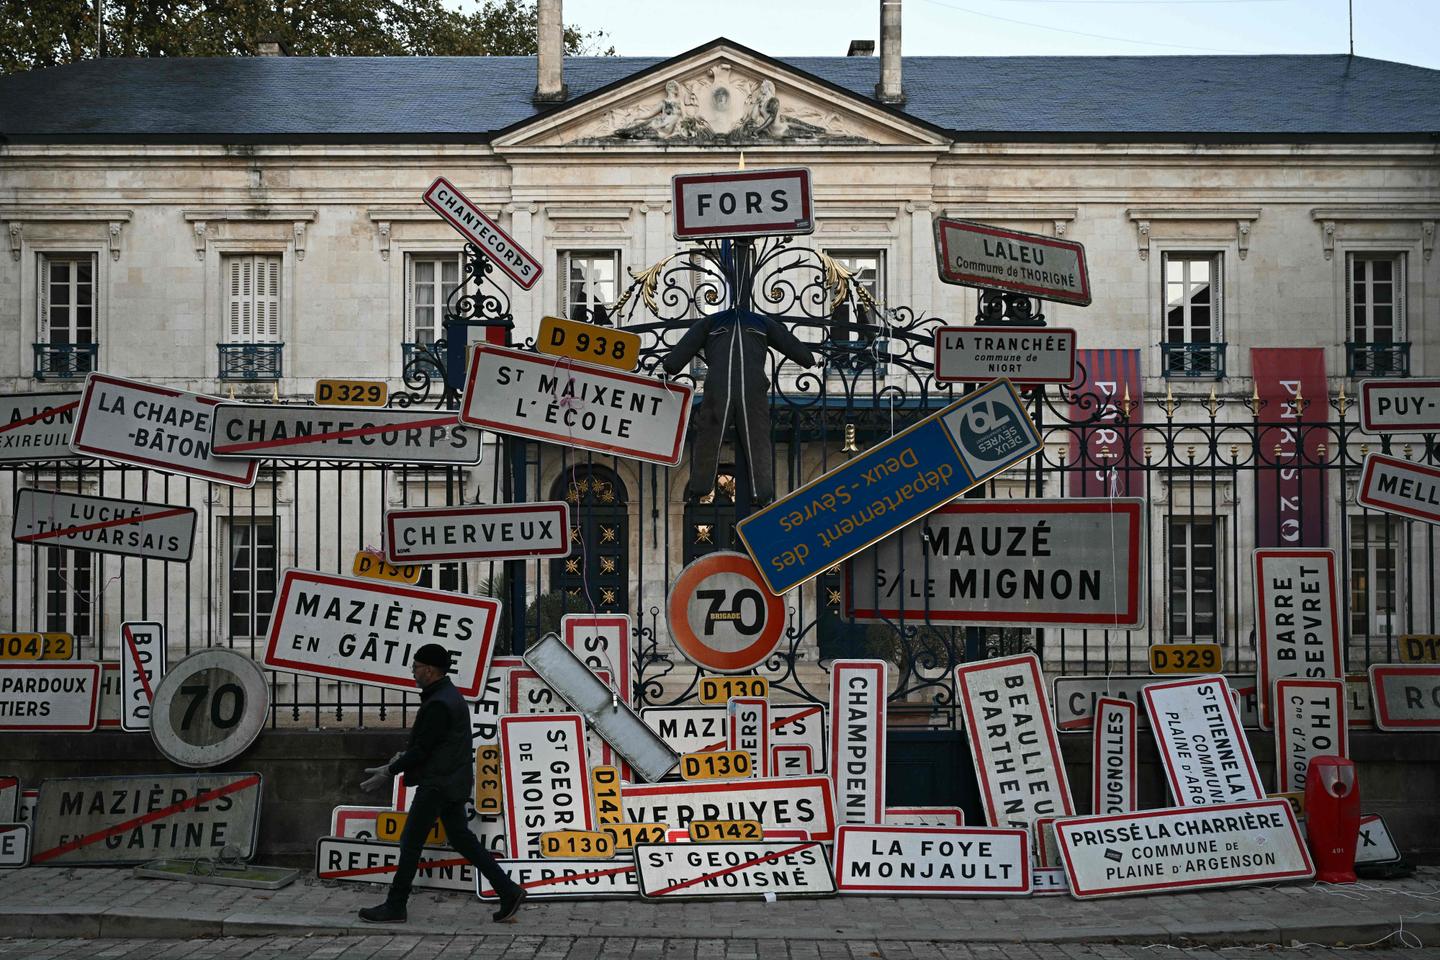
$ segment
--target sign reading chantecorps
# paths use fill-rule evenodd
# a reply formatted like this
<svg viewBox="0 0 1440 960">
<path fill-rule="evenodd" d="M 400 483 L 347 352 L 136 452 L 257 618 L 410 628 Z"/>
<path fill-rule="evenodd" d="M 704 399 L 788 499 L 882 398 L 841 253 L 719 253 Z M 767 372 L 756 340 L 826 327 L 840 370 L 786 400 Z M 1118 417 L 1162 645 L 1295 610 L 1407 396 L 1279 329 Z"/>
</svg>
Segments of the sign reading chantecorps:
<svg viewBox="0 0 1440 960">
<path fill-rule="evenodd" d="M 1270 701 L 1272 684 L 1278 679 L 1295 676 L 1309 678 L 1340 677 L 1344 672 L 1338 605 L 1336 552 L 1328 549 L 1276 548 L 1254 550 L 1254 589 L 1256 601 L 1258 681 L 1261 725 L 1269 730 L 1271 721 Z"/>
<path fill-rule="evenodd" d="M 1262 799 L 1265 792 L 1234 706 L 1228 684 L 1221 675 L 1182 680 L 1152 683 L 1142 689 L 1175 804 L 1182 807 L 1203 806 Z"/>
<path fill-rule="evenodd" d="M 543 271 L 541 264 L 526 250 L 445 178 L 438 176 L 423 195 L 424 202 L 479 249 L 524 290 L 530 290 L 539 279 Z"/>
<path fill-rule="evenodd" d="M 946 283 L 1019 292 L 1037 298 L 1087 306 L 1092 300 L 1083 245 L 1042 235 L 999 228 L 976 222 L 939 218 L 934 223 L 939 277 Z"/>
<path fill-rule="evenodd" d="M 571 548 L 569 534 L 569 505 L 563 501 L 491 505 L 471 504 L 421 508 L 399 508 L 385 511 L 385 542 L 387 557 L 395 563 L 465 559 L 514 559 L 569 556 Z"/>
<path fill-rule="evenodd" d="M 191 556 L 197 511 L 187 506 L 99 497 L 23 487 L 16 495 L 13 534 L 14 542 L 39 546 L 64 547 L 167 561 L 187 562 Z"/>
<path fill-rule="evenodd" d="M 82 394 L 67 392 L 0 395 L 0 462 L 31 462 L 73 458 L 77 455 L 68 447 L 76 409 Z"/>
<path fill-rule="evenodd" d="M 301 460 L 388 463 L 478 464 L 482 455 L 482 433 L 461 426 L 455 413 L 410 409 L 364 409 L 293 404 L 222 404 L 215 410 L 213 454 L 222 457 L 268 457 Z"/>
</svg>

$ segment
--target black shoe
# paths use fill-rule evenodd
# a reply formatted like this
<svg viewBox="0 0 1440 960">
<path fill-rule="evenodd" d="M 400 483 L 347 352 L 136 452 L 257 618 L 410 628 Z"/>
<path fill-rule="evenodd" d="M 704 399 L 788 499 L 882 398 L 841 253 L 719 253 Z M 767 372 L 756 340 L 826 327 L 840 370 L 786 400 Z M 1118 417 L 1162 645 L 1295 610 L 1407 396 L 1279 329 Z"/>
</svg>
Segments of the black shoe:
<svg viewBox="0 0 1440 960">
<path fill-rule="evenodd" d="M 407 923 L 407 912 L 405 906 L 398 907 L 391 905 L 388 901 L 376 906 L 363 908 L 357 913 L 361 920 L 373 923 Z"/>
<path fill-rule="evenodd" d="M 527 897 L 527 893 L 524 888 L 517 885 L 510 893 L 500 895 L 500 909 L 493 914 L 493 921 L 499 923 L 512 921 L 523 903 Z"/>
</svg>

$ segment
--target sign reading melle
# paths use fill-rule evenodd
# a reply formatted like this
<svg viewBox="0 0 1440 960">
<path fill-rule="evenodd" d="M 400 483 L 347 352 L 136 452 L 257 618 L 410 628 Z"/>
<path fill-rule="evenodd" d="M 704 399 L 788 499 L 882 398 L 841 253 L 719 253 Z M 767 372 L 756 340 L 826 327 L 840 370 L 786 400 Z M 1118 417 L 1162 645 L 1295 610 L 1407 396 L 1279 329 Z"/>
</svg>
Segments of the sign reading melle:
<svg viewBox="0 0 1440 960">
<path fill-rule="evenodd" d="M 1091 304 L 1091 295 L 1083 245 L 1036 234 L 998 228 L 976 222 L 938 218 L 934 223 L 939 278 L 946 283 L 1019 292 L 1038 298 L 1085 306 Z"/>
<path fill-rule="evenodd" d="M 1357 493 L 1357 504 L 1409 519 L 1415 519 L 1440 525 L 1440 469 L 1373 452 L 1366 456 Z"/>
<path fill-rule="evenodd" d="M 1254 550 L 1254 586 L 1256 598 L 1258 680 L 1261 724 L 1268 729 L 1271 721 L 1270 698 L 1274 681 L 1286 677 L 1322 678 L 1343 676 L 1344 667 L 1337 602 L 1337 567 L 1335 550 L 1270 548 Z"/>
</svg>

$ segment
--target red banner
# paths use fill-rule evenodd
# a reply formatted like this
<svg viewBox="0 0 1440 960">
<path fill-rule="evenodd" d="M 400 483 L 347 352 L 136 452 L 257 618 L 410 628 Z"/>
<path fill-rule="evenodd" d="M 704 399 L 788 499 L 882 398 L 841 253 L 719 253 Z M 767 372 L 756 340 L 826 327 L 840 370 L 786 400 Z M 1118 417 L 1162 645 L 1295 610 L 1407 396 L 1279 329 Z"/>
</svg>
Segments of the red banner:
<svg viewBox="0 0 1440 960">
<path fill-rule="evenodd" d="M 1143 391 L 1140 375 L 1140 349 L 1082 349 L 1077 352 L 1077 361 L 1083 370 L 1071 409 L 1071 419 L 1083 425 L 1071 429 L 1070 460 L 1074 465 L 1069 479 L 1069 496 L 1076 497 L 1146 496 L 1146 480 L 1143 465 Z"/>
<path fill-rule="evenodd" d="M 1259 418 L 1264 427 L 1259 435 L 1257 494 L 1257 547 L 1323 547 L 1327 545 L 1328 484 L 1318 448 L 1328 439 L 1323 425 L 1327 422 L 1328 398 L 1323 347 L 1250 349 L 1255 388 L 1262 402 Z"/>
</svg>

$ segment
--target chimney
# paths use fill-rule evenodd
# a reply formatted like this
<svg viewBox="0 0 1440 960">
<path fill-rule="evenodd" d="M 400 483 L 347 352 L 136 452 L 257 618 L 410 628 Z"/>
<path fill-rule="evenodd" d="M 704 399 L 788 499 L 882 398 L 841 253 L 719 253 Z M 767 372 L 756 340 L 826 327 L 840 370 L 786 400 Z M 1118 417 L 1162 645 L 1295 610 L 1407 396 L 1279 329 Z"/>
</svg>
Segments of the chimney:
<svg viewBox="0 0 1440 960">
<path fill-rule="evenodd" d="M 875 41 L 871 40 L 851 40 L 846 56 L 849 57 L 864 57 L 873 56 L 875 52 Z"/>
<path fill-rule="evenodd" d="M 562 0 L 538 0 L 538 63 L 537 84 L 533 99 L 535 104 L 561 103 L 567 98 L 567 90 L 563 78 L 564 39 L 562 13 Z"/>
<path fill-rule="evenodd" d="M 881 60 L 880 81 L 876 88 L 877 99 L 886 104 L 903 104 L 905 100 L 901 79 L 901 0 L 881 0 L 880 37 L 880 56 Z"/>
<path fill-rule="evenodd" d="M 278 39 L 266 38 L 258 41 L 257 48 L 257 55 L 263 57 L 277 57 L 286 55 L 281 43 Z"/>
</svg>

